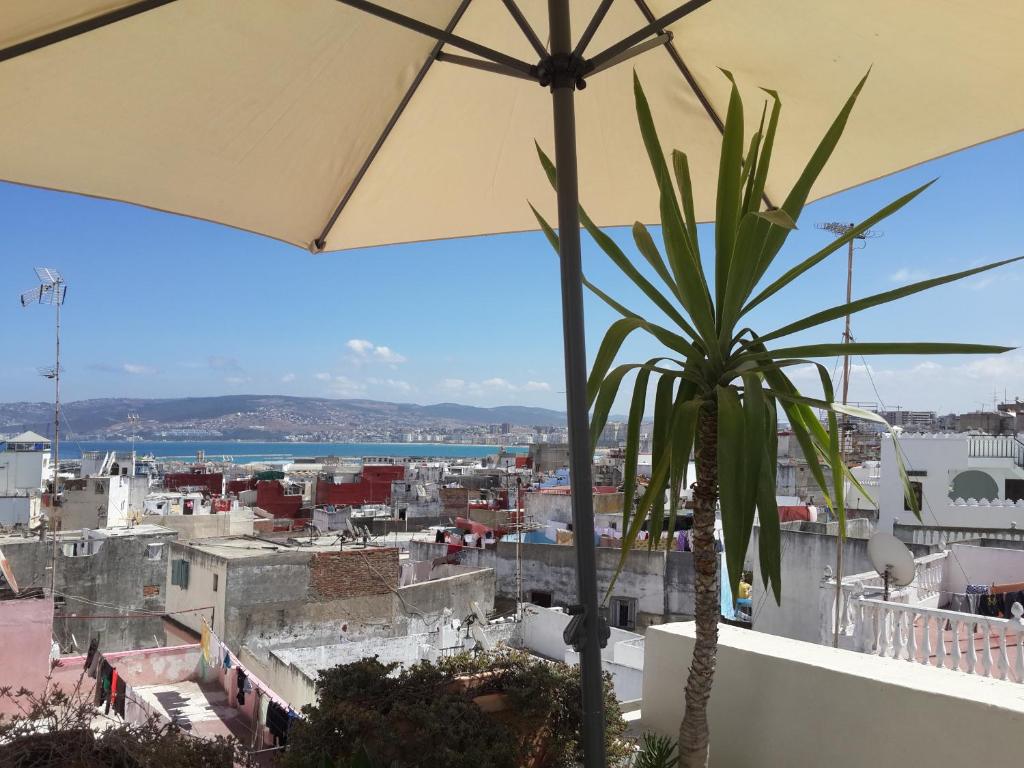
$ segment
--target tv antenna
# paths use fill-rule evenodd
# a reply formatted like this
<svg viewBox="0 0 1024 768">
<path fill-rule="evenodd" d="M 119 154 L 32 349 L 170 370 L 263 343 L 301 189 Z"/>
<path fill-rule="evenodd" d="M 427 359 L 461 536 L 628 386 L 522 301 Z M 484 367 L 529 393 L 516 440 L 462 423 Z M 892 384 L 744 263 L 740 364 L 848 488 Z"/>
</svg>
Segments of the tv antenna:
<svg viewBox="0 0 1024 768">
<path fill-rule="evenodd" d="M 53 485 L 50 504 L 50 524 L 52 539 L 51 578 L 51 598 L 54 594 L 57 556 L 57 517 L 56 508 L 60 499 L 59 476 L 60 420 L 61 407 L 60 402 L 60 310 L 66 295 L 66 283 L 60 272 L 55 269 L 44 267 L 36 267 L 35 271 L 39 282 L 38 286 L 22 293 L 19 300 L 23 308 L 32 304 L 51 305 L 55 307 L 55 365 L 51 368 L 40 369 L 41 375 L 54 381 L 55 389 L 53 475 Z"/>
<path fill-rule="evenodd" d="M 129 412 L 127 418 L 129 424 L 131 429 L 131 434 L 130 438 L 131 442 L 132 462 L 134 468 L 135 456 L 135 445 L 137 428 L 140 422 L 140 415 L 136 412 Z"/>
<path fill-rule="evenodd" d="M 835 618 L 833 646 L 838 647 L 839 624 L 840 620 L 838 608 L 842 597 L 843 555 L 845 531 L 837 525 L 836 570 L 836 598 L 837 610 Z M 846 292 L 846 304 L 850 305 L 852 298 L 852 283 L 855 242 L 862 241 L 861 249 L 866 246 L 866 240 L 881 237 L 883 233 L 873 230 L 867 230 L 852 237 L 848 243 L 848 262 Z M 816 224 L 816 228 L 842 237 L 848 234 L 857 225 L 833 221 Z M 843 354 L 842 404 L 846 406 L 849 392 L 850 360 L 849 354 Z M 844 465 L 845 463 L 846 444 L 849 431 L 849 417 L 843 413 L 840 440 L 840 448 Z M 844 346 L 852 342 L 850 314 L 846 314 L 843 341 Z"/>
</svg>

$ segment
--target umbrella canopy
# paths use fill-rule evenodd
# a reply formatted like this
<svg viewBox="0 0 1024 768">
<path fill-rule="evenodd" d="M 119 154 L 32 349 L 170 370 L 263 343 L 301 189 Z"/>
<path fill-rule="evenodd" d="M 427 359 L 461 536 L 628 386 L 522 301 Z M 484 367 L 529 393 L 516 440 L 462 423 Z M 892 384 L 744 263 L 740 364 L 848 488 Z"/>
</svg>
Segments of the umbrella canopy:
<svg viewBox="0 0 1024 768">
<path fill-rule="evenodd" d="M 555 201 L 533 150 L 534 138 L 551 150 L 551 94 L 533 83 L 435 60 L 435 41 L 333 0 L 186 0 L 141 3 L 105 0 L 7 0 L 0 11 L 0 180 L 120 200 L 227 224 L 317 251 L 535 229 L 526 198 L 551 213 Z M 758 98 L 761 85 L 779 91 L 785 104 L 766 196 L 780 202 L 807 160 L 808 138 L 822 135 L 845 96 L 871 66 L 872 74 L 837 150 L 810 197 L 820 197 L 1024 127 L 1024 99 L 1017 98 L 1024 69 L 1019 49 L 1024 4 L 978 4 L 964 0 L 860 0 L 713 1 L 668 26 L 674 40 L 587 79 L 587 91 L 576 100 L 581 200 L 601 226 L 658 221 L 657 198 L 634 116 L 631 68 L 637 68 L 666 144 L 689 154 L 699 218 L 712 218 L 720 136 L 716 115 L 724 115 L 729 84 L 718 68 L 733 72 L 746 99 Z M 492 0 L 433 0 L 383 4 L 532 64 L 540 58 L 503 3 Z M 680 4 L 671 0 L 621 0 L 613 2 L 586 53 L 597 53 Z M 549 36 L 546 0 L 523 0 L 518 5 L 542 42 Z M 599 3 L 594 0 L 572 0 L 573 29 L 582 33 Z"/>
</svg>

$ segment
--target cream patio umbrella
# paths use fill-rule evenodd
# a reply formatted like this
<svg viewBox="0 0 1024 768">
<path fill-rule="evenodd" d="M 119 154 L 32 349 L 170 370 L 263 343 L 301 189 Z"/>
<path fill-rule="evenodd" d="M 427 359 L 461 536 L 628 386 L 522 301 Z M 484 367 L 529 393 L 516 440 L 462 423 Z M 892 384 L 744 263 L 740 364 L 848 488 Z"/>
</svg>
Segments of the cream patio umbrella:
<svg viewBox="0 0 1024 768">
<path fill-rule="evenodd" d="M 807 138 L 821 136 L 835 112 L 835 94 L 848 92 L 870 66 L 874 72 L 838 148 L 812 192 L 812 200 L 1024 127 L 1018 34 L 1024 26 L 1024 6 L 1018 1 L 983 5 L 967 0 L 761 0 L 691 0 L 573 0 L 458 0 L 373 3 L 355 0 L 7 0 L 0 5 L 0 180 L 125 201 L 251 230 L 317 252 L 536 228 L 525 199 L 548 201 L 547 179 L 535 159 L 533 140 L 554 148 L 557 166 L 563 315 L 579 606 L 570 639 L 583 650 L 586 764 L 602 765 L 599 619 L 595 580 L 577 203 L 579 186 L 592 219 L 604 226 L 658 221 L 658 200 L 647 179 L 647 158 L 634 119 L 631 69 L 636 68 L 669 145 L 686 144 L 695 181 L 697 215 L 712 218 L 721 122 L 730 87 L 717 68 L 728 67 L 749 99 L 760 85 L 778 89 L 787 104 L 765 195 L 769 200 L 790 187 L 806 161 Z"/>
</svg>

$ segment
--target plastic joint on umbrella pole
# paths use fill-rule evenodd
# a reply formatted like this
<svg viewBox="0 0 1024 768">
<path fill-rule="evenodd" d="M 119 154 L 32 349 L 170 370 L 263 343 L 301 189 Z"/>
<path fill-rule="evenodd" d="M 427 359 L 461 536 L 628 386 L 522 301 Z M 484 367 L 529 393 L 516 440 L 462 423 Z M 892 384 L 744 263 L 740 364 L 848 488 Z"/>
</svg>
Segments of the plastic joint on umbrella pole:
<svg viewBox="0 0 1024 768">
<path fill-rule="evenodd" d="M 563 631 L 563 640 L 567 645 L 571 645 L 576 652 L 582 651 L 586 641 L 586 634 L 585 630 L 586 614 L 584 606 L 576 604 L 567 607 L 566 611 L 572 618 Z M 610 634 L 610 629 L 604 617 L 600 615 L 596 617 L 598 624 L 598 634 L 601 648 L 606 647 Z"/>
<path fill-rule="evenodd" d="M 550 55 L 541 60 L 536 69 L 538 82 L 543 87 L 549 86 L 553 89 L 567 87 L 582 91 L 586 86 L 585 76 L 592 68 L 589 62 L 577 55 L 564 53 Z"/>
</svg>

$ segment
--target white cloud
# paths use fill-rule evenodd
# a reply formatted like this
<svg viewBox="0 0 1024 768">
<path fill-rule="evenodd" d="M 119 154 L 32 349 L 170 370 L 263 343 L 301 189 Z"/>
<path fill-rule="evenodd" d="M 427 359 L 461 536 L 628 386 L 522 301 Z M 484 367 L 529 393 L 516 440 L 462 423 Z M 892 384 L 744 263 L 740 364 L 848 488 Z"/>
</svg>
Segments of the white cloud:
<svg viewBox="0 0 1024 768">
<path fill-rule="evenodd" d="M 377 345 L 371 341 L 363 339 L 351 339 L 346 342 L 346 347 L 354 353 L 349 359 L 352 364 L 358 366 L 366 362 L 372 361 L 386 363 L 394 367 L 407 361 L 407 358 L 385 345 Z"/>
<path fill-rule="evenodd" d="M 388 363 L 399 364 L 406 362 L 407 358 L 395 352 L 386 346 L 379 346 L 374 349 L 373 354 L 375 358 Z"/>
<path fill-rule="evenodd" d="M 442 380 L 440 388 L 451 391 L 459 391 L 465 388 L 466 384 L 465 380 L 457 378 L 447 378 Z"/>
<path fill-rule="evenodd" d="M 126 362 L 121 366 L 123 371 L 129 374 L 136 375 L 147 375 L 156 373 L 156 369 L 150 366 L 140 364 L 128 363 Z"/>
<path fill-rule="evenodd" d="M 235 386 L 247 383 L 252 379 L 246 376 L 229 376 L 224 379 L 225 383 L 230 385 Z"/>
<path fill-rule="evenodd" d="M 927 279 L 930 275 L 923 270 L 903 267 L 890 275 L 890 281 L 898 283 L 912 283 Z"/>
<path fill-rule="evenodd" d="M 371 341 L 360 339 L 351 339 L 346 342 L 346 347 L 347 347 L 358 355 L 364 355 L 372 351 L 375 346 Z"/>
<path fill-rule="evenodd" d="M 330 373 L 324 372 L 319 372 L 314 375 L 314 378 L 320 381 L 328 381 L 332 378 Z"/>
<path fill-rule="evenodd" d="M 280 378 L 283 383 L 290 383 L 296 380 L 296 376 L 294 373 L 289 372 L 285 374 Z"/>
<path fill-rule="evenodd" d="M 541 381 L 536 381 L 530 380 L 522 387 L 526 391 L 530 391 L 537 392 L 542 391 L 546 392 L 551 391 L 551 386 L 549 383 Z"/>
<path fill-rule="evenodd" d="M 986 289 L 994 283 L 994 278 L 990 276 L 986 276 L 970 283 L 969 286 L 973 291 L 980 291 Z"/>
<path fill-rule="evenodd" d="M 482 386 L 489 389 L 509 391 L 517 390 L 517 387 L 505 379 L 498 377 L 493 377 L 482 382 Z"/>
</svg>

